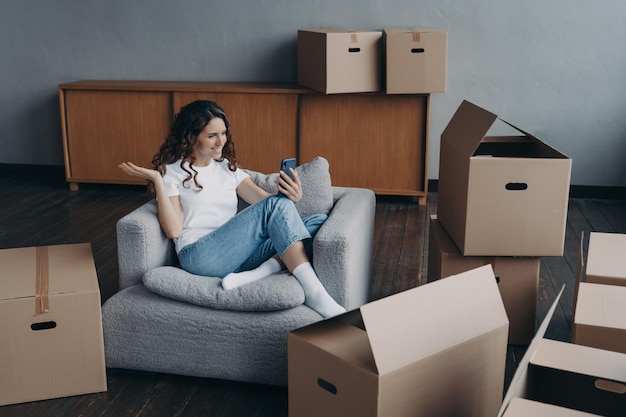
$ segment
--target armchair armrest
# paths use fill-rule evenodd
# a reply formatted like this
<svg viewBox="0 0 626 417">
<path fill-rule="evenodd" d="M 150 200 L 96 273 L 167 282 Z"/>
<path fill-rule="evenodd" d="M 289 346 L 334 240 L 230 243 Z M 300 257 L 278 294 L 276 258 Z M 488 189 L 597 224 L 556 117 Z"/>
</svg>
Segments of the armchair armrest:
<svg viewBox="0 0 626 417">
<path fill-rule="evenodd" d="M 330 294 L 342 305 L 349 310 L 357 308 L 368 301 L 372 262 L 373 240 L 376 201 L 374 193 L 369 189 L 333 186 L 334 206 L 327 219 L 314 238 L 313 249 L 313 264 L 318 276 Z"/>
<path fill-rule="evenodd" d="M 141 283 L 142 277 L 147 271 L 160 266 L 178 264 L 172 240 L 168 239 L 163 232 L 158 221 L 156 201 L 152 200 L 128 214 L 119 220 L 116 225 L 117 237 L 119 272 L 119 285 L 120 289 Z"/>
</svg>

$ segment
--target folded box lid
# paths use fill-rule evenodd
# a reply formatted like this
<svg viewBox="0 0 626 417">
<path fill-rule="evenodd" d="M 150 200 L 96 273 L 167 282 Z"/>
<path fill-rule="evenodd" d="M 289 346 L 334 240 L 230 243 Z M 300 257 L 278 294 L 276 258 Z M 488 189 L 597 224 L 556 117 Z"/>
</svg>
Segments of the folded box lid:
<svg viewBox="0 0 626 417">
<path fill-rule="evenodd" d="M 547 339 L 542 339 L 530 360 L 532 364 L 578 374 L 614 381 L 616 385 L 620 385 L 621 391 L 626 391 L 626 354 L 577 344 Z"/>
<path fill-rule="evenodd" d="M 474 154 L 480 143 L 484 141 L 488 132 L 497 119 L 521 133 L 525 139 L 534 142 L 539 142 L 546 146 L 537 137 L 522 129 L 500 118 L 496 115 L 464 99 L 444 130 L 441 135 L 442 147 L 451 147 L 456 149 L 463 155 L 470 157 Z M 496 139 L 502 141 L 520 140 L 520 136 L 501 136 Z M 559 152 L 550 148 L 558 156 L 565 157 Z"/>
<path fill-rule="evenodd" d="M 481 335 L 508 325 L 508 320 L 491 265 L 487 265 L 384 298 L 367 304 L 361 307 L 361 312 L 379 375 L 387 374 Z"/>
<path fill-rule="evenodd" d="M 90 243 L 4 249 L 0 251 L 0 300 L 34 297 L 44 291 L 50 295 L 74 292 L 99 291 L 97 277 Z"/>
</svg>

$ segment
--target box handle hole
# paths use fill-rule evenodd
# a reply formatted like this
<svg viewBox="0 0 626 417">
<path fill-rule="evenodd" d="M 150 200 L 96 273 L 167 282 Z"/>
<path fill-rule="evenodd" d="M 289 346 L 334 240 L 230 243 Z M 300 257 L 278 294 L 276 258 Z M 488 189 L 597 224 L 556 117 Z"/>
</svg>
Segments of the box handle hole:
<svg viewBox="0 0 626 417">
<path fill-rule="evenodd" d="M 520 191 L 527 190 L 528 188 L 528 184 L 526 183 L 515 183 L 511 182 L 506 184 L 505 187 L 508 190 L 516 191 Z"/>
<path fill-rule="evenodd" d="M 596 388 L 602 390 L 622 395 L 626 393 L 626 385 L 622 383 L 618 382 L 600 379 L 597 379 L 594 384 Z"/>
<path fill-rule="evenodd" d="M 360 52 L 361 49 L 357 47 L 358 48 L 350 48 L 347 50 L 351 53 L 356 53 Z"/>
<path fill-rule="evenodd" d="M 47 330 L 56 328 L 57 324 L 55 321 L 48 321 L 46 322 L 40 322 L 31 324 L 31 329 L 34 331 Z"/>
<path fill-rule="evenodd" d="M 425 52 L 424 48 L 412 48 L 411 51 L 411 53 L 423 53 Z"/>
<path fill-rule="evenodd" d="M 318 378 L 317 382 L 320 387 L 334 395 L 338 394 L 337 393 L 337 389 L 336 386 L 325 380 L 321 378 Z"/>
</svg>

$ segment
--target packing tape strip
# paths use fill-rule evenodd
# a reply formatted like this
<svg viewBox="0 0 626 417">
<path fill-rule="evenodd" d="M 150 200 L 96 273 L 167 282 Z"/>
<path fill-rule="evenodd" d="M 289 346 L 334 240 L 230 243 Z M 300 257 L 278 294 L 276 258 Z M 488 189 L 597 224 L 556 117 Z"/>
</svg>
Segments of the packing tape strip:
<svg viewBox="0 0 626 417">
<path fill-rule="evenodd" d="M 421 36 L 420 32 L 416 31 L 412 33 L 412 38 L 413 42 L 419 43 L 421 40 Z"/>
<path fill-rule="evenodd" d="M 36 284 L 35 307 L 35 315 L 39 315 L 49 311 L 49 255 L 47 246 L 36 247 Z"/>
<path fill-rule="evenodd" d="M 358 43 L 358 37 L 356 33 L 352 33 L 350 36 L 350 39 L 351 43 Z"/>
</svg>

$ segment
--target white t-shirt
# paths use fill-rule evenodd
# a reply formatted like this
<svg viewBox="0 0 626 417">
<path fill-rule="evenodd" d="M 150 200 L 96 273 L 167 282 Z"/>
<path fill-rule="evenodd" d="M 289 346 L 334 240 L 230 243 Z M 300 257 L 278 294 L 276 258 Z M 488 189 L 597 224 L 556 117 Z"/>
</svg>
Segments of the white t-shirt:
<svg viewBox="0 0 626 417">
<path fill-rule="evenodd" d="M 194 167 L 198 172 L 197 181 L 203 188 L 198 188 L 192 179 L 183 185 L 183 181 L 190 175 L 181 168 L 180 161 L 167 165 L 165 174 L 163 178 L 168 197 L 179 196 L 180 200 L 183 222 L 183 228 L 181 236 L 174 240 L 177 253 L 185 246 L 196 241 L 201 237 L 220 227 L 237 213 L 238 202 L 236 189 L 245 178 L 250 176 L 239 168 L 235 172 L 228 170 L 228 160 L 218 161 L 213 159 L 207 167 Z M 185 161 L 185 165 L 189 170 L 189 164 Z"/>
</svg>

